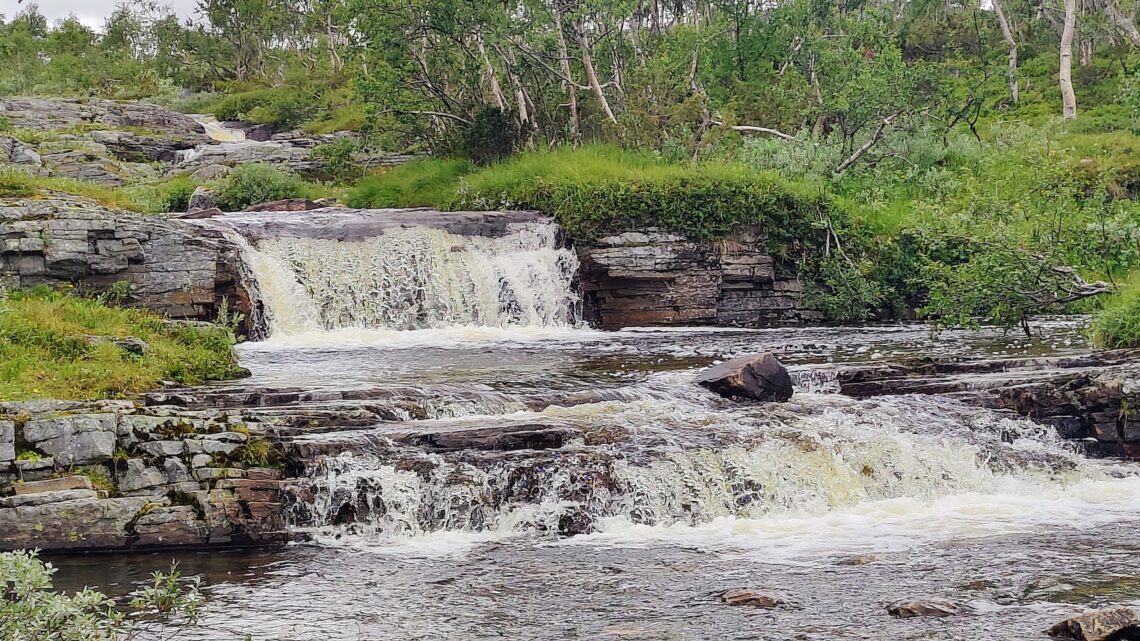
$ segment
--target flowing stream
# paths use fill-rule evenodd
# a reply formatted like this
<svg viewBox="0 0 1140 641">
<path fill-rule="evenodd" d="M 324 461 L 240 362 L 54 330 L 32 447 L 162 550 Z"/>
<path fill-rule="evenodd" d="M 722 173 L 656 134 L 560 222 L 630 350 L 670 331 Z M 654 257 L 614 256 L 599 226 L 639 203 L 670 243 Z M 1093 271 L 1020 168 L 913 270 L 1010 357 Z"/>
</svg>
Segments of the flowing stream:
<svg viewBox="0 0 1140 641">
<path fill-rule="evenodd" d="M 366 639 L 1041 639 L 1043 629 L 1075 608 L 1139 601 L 1140 480 L 1131 464 L 1088 459 L 1046 426 L 945 398 L 920 396 L 854 400 L 835 393 L 831 365 L 920 355 L 1029 356 L 1086 351 L 1080 320 L 1048 320 L 1034 340 L 995 331 L 931 333 L 926 326 L 736 330 L 707 328 L 594 331 L 579 322 L 575 254 L 560 246 L 554 224 L 538 221 L 493 238 L 459 236 L 439 229 L 406 228 L 357 242 L 293 237 L 262 238 L 246 252 L 269 326 L 268 340 L 240 345 L 241 360 L 254 374 L 246 385 L 321 390 L 384 389 L 392 393 L 372 403 L 394 417 L 375 426 L 299 436 L 297 444 L 318 453 L 306 470 L 309 498 L 290 507 L 290 526 L 312 540 L 279 552 L 182 554 L 182 570 L 203 575 L 210 602 L 200 628 L 180 633 L 179 639 L 361 640 Z M 798 393 L 785 405 L 732 404 L 692 384 L 694 374 L 712 361 L 760 351 L 774 351 L 791 369 Z M 62 559 L 60 581 L 123 590 L 169 560 L 167 556 L 116 557 L 110 569 L 88 559 Z M 966 605 L 969 615 L 939 620 L 895 620 L 884 613 L 887 602 L 914 596 L 946 596 Z M 739 586 L 761 590 L 788 602 L 771 611 L 725 606 L 716 595 Z M 504 434 L 543 439 L 543 447 L 480 448 L 479 438 Z"/>
</svg>

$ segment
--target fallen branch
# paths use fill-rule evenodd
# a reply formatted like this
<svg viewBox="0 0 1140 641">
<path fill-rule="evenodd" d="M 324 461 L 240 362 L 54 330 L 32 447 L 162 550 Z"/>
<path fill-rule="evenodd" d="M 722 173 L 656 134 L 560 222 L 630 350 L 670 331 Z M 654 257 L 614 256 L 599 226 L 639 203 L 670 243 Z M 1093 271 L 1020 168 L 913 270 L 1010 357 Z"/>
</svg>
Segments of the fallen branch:
<svg viewBox="0 0 1140 641">
<path fill-rule="evenodd" d="M 897 112 L 884 118 L 874 133 L 865 144 L 858 149 L 850 156 L 836 167 L 835 173 L 842 173 L 866 154 L 882 137 L 887 127 L 889 127 L 894 119 L 899 116 L 901 112 Z"/>
<path fill-rule="evenodd" d="M 805 141 L 775 129 L 755 126 L 741 125 L 725 125 L 722 121 L 712 120 L 710 124 L 728 128 L 743 133 L 757 133 L 770 135 L 790 142 L 803 143 Z"/>
</svg>

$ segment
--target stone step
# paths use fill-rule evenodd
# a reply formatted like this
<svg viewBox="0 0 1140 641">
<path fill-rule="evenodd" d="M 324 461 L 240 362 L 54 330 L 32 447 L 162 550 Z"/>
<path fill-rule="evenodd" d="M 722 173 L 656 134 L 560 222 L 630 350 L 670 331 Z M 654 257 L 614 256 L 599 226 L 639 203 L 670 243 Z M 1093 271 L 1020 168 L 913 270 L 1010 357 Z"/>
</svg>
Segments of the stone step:
<svg viewBox="0 0 1140 641">
<path fill-rule="evenodd" d="M 72 490 L 93 490 L 90 480 L 84 476 L 69 476 L 60 478 L 14 484 L 14 492 L 17 496 L 35 494 L 47 492 L 56 492 Z"/>
</svg>

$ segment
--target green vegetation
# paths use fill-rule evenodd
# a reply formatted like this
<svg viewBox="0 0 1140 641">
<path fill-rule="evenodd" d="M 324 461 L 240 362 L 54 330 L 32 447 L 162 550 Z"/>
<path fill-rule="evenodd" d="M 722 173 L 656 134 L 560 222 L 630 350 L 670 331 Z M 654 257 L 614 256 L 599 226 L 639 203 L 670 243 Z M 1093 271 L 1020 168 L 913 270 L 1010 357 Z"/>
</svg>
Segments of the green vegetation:
<svg viewBox="0 0 1140 641">
<path fill-rule="evenodd" d="M 223 181 L 215 196 L 218 207 L 228 211 L 237 211 L 254 204 L 282 199 L 303 197 L 309 195 L 304 182 L 295 175 L 264 164 L 249 164 L 236 167 Z"/>
<path fill-rule="evenodd" d="M 1092 327 L 1093 342 L 1098 346 L 1111 349 L 1140 346 L 1140 279 L 1134 278 L 1106 306 L 1095 318 Z"/>
<path fill-rule="evenodd" d="M 98 641 L 124 641 L 158 633 L 160 625 L 191 626 L 197 621 L 204 599 L 199 593 L 197 579 L 184 579 L 174 563 L 169 572 L 154 572 L 151 584 L 131 593 L 128 608 L 119 606 L 105 594 L 89 589 L 70 595 L 53 590 L 52 577 L 57 569 L 40 560 L 34 551 L 0 552 L 0 585 L 4 586 L 4 598 L 0 598 L 0 639 L 48 639 Z M 171 634 L 169 628 L 161 632 Z"/>
<path fill-rule="evenodd" d="M 242 375 L 232 353 L 233 335 L 227 328 L 207 328 L 168 324 L 158 317 L 141 310 L 109 307 L 99 303 L 44 289 L 13 291 L 0 298 L 0 398 L 15 400 L 39 398 L 86 399 L 126 396 L 156 387 L 165 379 L 188 385 Z M 92 337 L 122 338 L 135 336 L 146 342 L 149 348 L 143 356 L 130 354 L 109 340 L 99 340 Z"/>
<path fill-rule="evenodd" d="M 318 132 L 347 128 L 361 132 L 363 151 L 427 151 L 437 158 L 362 178 L 347 200 L 355 206 L 530 207 L 551 211 L 579 239 L 652 224 L 712 242 L 743 226 L 760 225 L 777 257 L 796 265 L 816 286 L 806 294 L 833 320 L 865 320 L 917 309 L 945 324 L 997 323 L 1024 327 L 1033 313 L 1092 309 L 1087 299 L 1140 269 L 1140 35 L 1134 9 L 1117 0 L 1081 4 L 1074 47 L 1060 37 L 1065 7 L 1018 0 L 824 2 L 797 0 L 758 3 L 688 0 L 663 11 L 658 3 L 417 2 L 333 0 L 297 10 L 246 0 L 200 0 L 198 24 L 182 24 L 165 10 L 119 8 L 98 34 L 71 19 L 51 28 L 32 6 L 0 23 L 0 94 L 52 94 L 147 98 L 182 109 Z M 314 192 L 293 177 L 252 166 L 216 185 L 224 208 Z M 91 197 L 141 212 L 180 205 L 192 186 L 186 179 L 113 190 L 82 187 Z M 351 144 L 337 141 L 315 151 L 338 181 L 355 180 Z M 0 174 L 0 194 L 49 189 L 41 180 Z M 1109 318 L 1134 318 L 1134 306 L 1117 301 L 1098 321 L 1098 336 L 1127 336 L 1107 329 Z M 1061 74 L 1064 47 L 1074 59 Z"/>
</svg>

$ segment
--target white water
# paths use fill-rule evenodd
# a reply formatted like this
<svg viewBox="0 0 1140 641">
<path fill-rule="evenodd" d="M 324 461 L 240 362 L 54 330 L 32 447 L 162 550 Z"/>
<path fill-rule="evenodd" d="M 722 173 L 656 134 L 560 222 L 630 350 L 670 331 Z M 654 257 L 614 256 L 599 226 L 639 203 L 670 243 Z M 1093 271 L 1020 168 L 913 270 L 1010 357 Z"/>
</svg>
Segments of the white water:
<svg viewBox="0 0 1140 641">
<path fill-rule="evenodd" d="M 271 336 L 277 339 L 316 334 L 318 341 L 328 342 L 327 332 L 369 330 L 392 331 L 455 328 L 569 328 L 578 321 L 577 300 L 570 287 L 578 266 L 575 252 L 557 246 L 557 227 L 551 222 L 520 224 L 514 233 L 498 238 L 456 236 L 445 231 L 423 227 L 396 230 L 359 242 L 295 238 L 265 239 L 247 253 L 246 262 L 255 277 L 268 320 Z"/>
<path fill-rule="evenodd" d="M 201 125 L 202 125 L 206 133 L 212 140 L 222 143 L 237 143 L 246 141 L 245 133 L 241 130 L 228 128 L 221 123 L 213 115 L 206 115 L 199 114 L 190 116 Z"/>
</svg>

